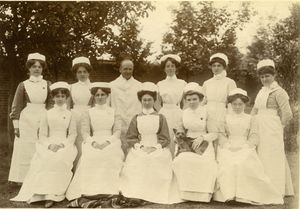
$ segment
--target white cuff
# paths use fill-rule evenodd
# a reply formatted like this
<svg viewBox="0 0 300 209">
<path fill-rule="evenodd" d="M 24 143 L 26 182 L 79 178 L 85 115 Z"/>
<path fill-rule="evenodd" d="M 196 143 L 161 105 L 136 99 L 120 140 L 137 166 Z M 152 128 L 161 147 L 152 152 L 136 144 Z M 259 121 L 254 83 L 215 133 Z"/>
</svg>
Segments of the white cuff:
<svg viewBox="0 0 300 209">
<path fill-rule="evenodd" d="M 19 120 L 13 120 L 12 123 L 13 121 L 13 125 L 15 129 L 18 128 L 19 128 Z"/>
</svg>

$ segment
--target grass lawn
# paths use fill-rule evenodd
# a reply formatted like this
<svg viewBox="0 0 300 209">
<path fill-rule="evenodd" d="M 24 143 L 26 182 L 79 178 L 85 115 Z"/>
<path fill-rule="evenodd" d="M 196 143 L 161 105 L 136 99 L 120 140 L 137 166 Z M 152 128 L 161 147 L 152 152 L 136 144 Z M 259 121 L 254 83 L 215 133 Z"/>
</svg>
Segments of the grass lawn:
<svg viewBox="0 0 300 209">
<path fill-rule="evenodd" d="M 298 209 L 299 191 L 299 161 L 298 152 L 287 153 L 288 160 L 292 171 L 292 175 L 295 191 L 296 193 L 294 197 L 285 198 L 285 205 L 268 206 L 254 206 L 246 204 L 241 204 L 235 203 L 227 204 L 215 202 L 207 203 L 193 203 L 195 202 L 182 203 L 168 206 L 155 204 L 144 206 L 147 208 L 180 208 L 197 209 L 195 208 L 204 209 L 232 209 L 230 208 L 239 209 Z M 43 203 L 37 203 L 29 205 L 25 203 L 10 202 L 9 199 L 13 197 L 18 193 L 18 189 L 11 186 L 7 183 L 9 168 L 9 158 L 6 151 L 3 146 L 0 146 L 0 200 L 0 208 L 7 207 L 16 207 L 20 208 L 37 207 L 43 207 Z M 66 199 L 65 201 L 55 205 L 55 207 L 65 207 L 67 203 Z"/>
</svg>

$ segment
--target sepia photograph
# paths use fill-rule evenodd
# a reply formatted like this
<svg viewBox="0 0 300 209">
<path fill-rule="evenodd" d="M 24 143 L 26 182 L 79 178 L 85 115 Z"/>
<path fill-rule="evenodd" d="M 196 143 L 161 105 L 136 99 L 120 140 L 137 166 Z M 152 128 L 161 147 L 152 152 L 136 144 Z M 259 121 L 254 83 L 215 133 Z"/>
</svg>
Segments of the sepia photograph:
<svg viewBox="0 0 300 209">
<path fill-rule="evenodd" d="M 142 1 L 0 1 L 0 208 L 148 208 L 221 209 L 299 209 L 300 77 L 300 1 L 180 1 L 176 0 Z"/>
</svg>

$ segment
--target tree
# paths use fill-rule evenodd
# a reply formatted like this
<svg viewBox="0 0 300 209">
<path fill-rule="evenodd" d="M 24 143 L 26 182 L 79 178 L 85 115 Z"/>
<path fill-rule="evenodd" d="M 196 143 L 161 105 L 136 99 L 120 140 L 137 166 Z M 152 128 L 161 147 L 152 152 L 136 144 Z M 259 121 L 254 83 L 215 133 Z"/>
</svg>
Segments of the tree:
<svg viewBox="0 0 300 209">
<path fill-rule="evenodd" d="M 268 24 L 259 28 L 252 44 L 248 48 L 249 51 L 247 55 L 250 58 L 256 60 L 256 64 L 260 59 L 268 58 L 273 59 L 276 63 L 276 67 L 277 79 L 282 87 L 286 89 L 289 95 L 292 102 L 296 102 L 299 97 L 299 81 L 297 77 L 297 63 L 299 66 L 300 60 L 300 3 L 294 3 L 290 9 L 291 15 L 285 19 L 281 20 L 274 24 Z M 275 18 L 271 17 L 270 16 L 269 21 L 271 21 Z"/>
<path fill-rule="evenodd" d="M 139 38 L 140 30 L 138 23 L 138 19 L 136 16 L 126 23 L 119 28 L 119 35 L 114 37 L 108 41 L 108 48 L 107 52 L 116 58 L 118 64 L 122 59 L 127 56 L 133 60 L 135 71 L 134 70 L 135 76 L 140 76 L 144 74 L 146 69 L 145 68 L 147 63 L 146 58 L 151 54 L 150 50 L 152 42 L 146 42 L 143 38 Z"/>
<path fill-rule="evenodd" d="M 16 2 L 1 2 L 0 7 L 0 56 L 7 58 L 9 72 L 10 88 L 9 107 L 11 103 L 17 83 L 25 78 L 27 72 L 24 68 L 27 54 L 33 52 L 40 52 L 46 56 L 49 69 L 48 74 L 52 80 L 56 80 L 59 71 L 68 71 L 71 65 L 71 60 L 74 56 L 79 55 L 89 56 L 93 62 L 106 51 L 107 44 L 115 35 L 112 29 L 115 26 L 121 26 L 130 21 L 132 17 L 147 17 L 148 11 L 154 9 L 151 2 L 113 2 L 109 1 L 93 2 L 28 2 L 24 1 Z M 7 122 L 10 126 L 10 121 Z"/>
<path fill-rule="evenodd" d="M 207 66 L 210 55 L 216 52 L 224 52 L 228 56 L 230 61 L 229 66 L 229 72 L 238 67 L 239 63 L 238 59 L 241 55 L 235 45 L 236 39 L 236 30 L 241 28 L 249 19 L 252 14 L 249 3 L 246 2 L 242 3 L 242 9 L 231 13 L 224 8 L 219 8 L 215 7 L 213 2 L 201 2 L 196 3 L 196 7 L 193 6 L 191 2 L 180 2 L 179 9 L 174 10 L 175 17 L 170 33 L 165 34 L 163 42 L 166 44 L 171 44 L 173 47 L 173 51 L 180 54 L 184 68 L 190 70 L 196 67 L 199 71 L 203 71 L 207 69 Z"/>
</svg>

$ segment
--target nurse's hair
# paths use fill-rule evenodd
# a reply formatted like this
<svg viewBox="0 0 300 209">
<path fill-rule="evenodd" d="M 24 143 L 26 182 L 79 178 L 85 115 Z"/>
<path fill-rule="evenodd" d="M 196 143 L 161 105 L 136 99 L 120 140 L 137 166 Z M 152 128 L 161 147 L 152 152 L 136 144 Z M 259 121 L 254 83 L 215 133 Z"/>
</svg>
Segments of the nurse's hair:
<svg viewBox="0 0 300 209">
<path fill-rule="evenodd" d="M 26 67 L 28 71 L 36 62 L 39 62 L 42 67 L 43 70 L 47 69 L 46 68 L 46 62 L 42 60 L 35 59 L 31 59 L 26 62 Z"/>
<path fill-rule="evenodd" d="M 56 96 L 56 95 L 60 93 L 63 94 L 68 98 L 70 95 L 70 91 L 68 89 L 64 88 L 57 88 L 53 90 L 52 89 L 51 94 L 52 98 Z"/>
<path fill-rule="evenodd" d="M 154 100 L 155 102 L 157 98 L 157 92 L 153 91 L 141 90 L 143 91 L 139 91 L 137 94 L 138 100 L 141 102 L 143 96 L 147 94 L 151 96 Z"/>
<path fill-rule="evenodd" d="M 204 95 L 196 91 L 190 90 L 186 92 L 185 92 L 183 96 L 183 97 L 185 100 L 187 96 L 196 95 L 197 95 L 201 103 L 202 99 L 203 101 Z"/>
<path fill-rule="evenodd" d="M 228 96 L 227 99 L 228 103 L 231 103 L 238 99 L 240 99 L 244 102 L 242 103 L 248 103 L 250 100 L 251 99 L 247 96 L 240 94 L 233 94 L 235 95 Z"/>
<path fill-rule="evenodd" d="M 167 62 L 169 61 L 175 65 L 176 67 L 176 71 L 177 71 L 180 65 L 180 63 L 173 58 L 169 57 L 167 59 L 161 62 L 161 67 L 164 71 Z"/>
<path fill-rule="evenodd" d="M 95 96 L 95 95 L 100 88 L 104 93 L 106 93 L 108 96 L 111 92 L 111 89 L 110 88 L 98 87 L 93 87 L 93 89 L 92 87 L 90 91 L 93 96 Z"/>
<path fill-rule="evenodd" d="M 276 74 L 275 70 L 276 69 L 271 66 L 265 66 L 260 68 L 259 68 L 257 73 L 259 74 L 257 75 L 261 75 L 268 74 L 275 75 Z"/>
<path fill-rule="evenodd" d="M 86 63 L 78 63 L 72 66 L 72 72 L 76 74 L 79 67 L 84 67 L 88 72 L 89 73 L 93 70 L 92 66 Z"/>
</svg>

